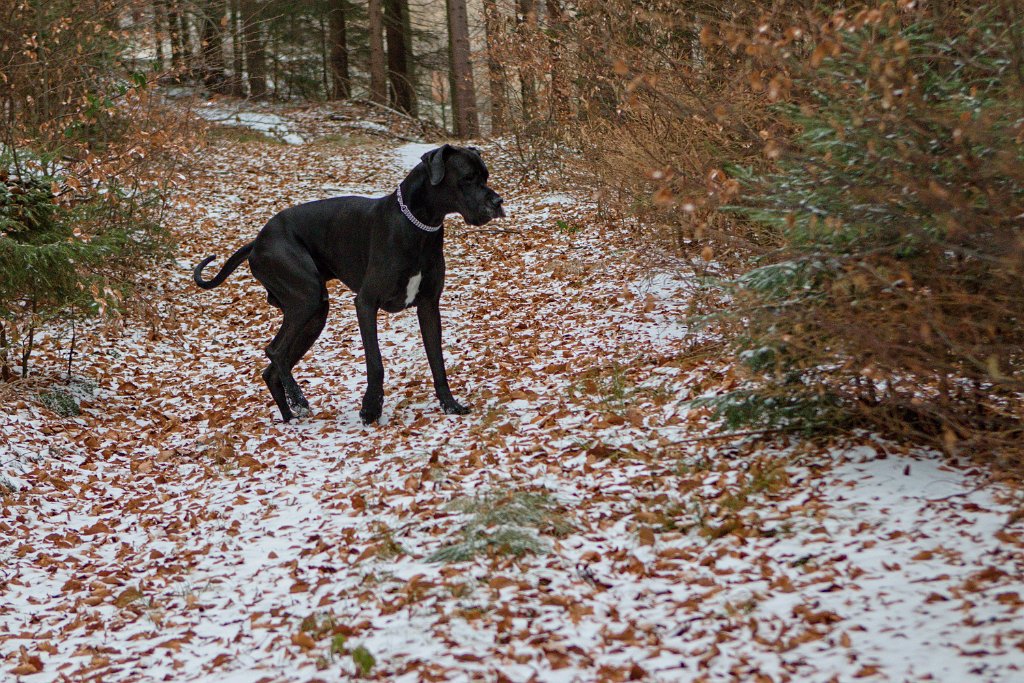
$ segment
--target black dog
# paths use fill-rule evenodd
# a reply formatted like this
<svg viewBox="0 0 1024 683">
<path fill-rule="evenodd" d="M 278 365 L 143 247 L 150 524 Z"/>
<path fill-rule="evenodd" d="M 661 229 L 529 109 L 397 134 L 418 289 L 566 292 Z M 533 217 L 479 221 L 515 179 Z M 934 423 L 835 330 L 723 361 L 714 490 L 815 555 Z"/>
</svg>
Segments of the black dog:
<svg viewBox="0 0 1024 683">
<path fill-rule="evenodd" d="M 415 305 L 436 394 L 445 413 L 464 414 L 469 410 L 456 401 L 449 388 L 442 354 L 439 303 L 444 284 L 443 221 L 446 214 L 459 213 L 470 225 L 479 226 L 504 215 L 501 197 L 487 186 L 488 171 L 476 149 L 447 145 L 422 155 L 422 161 L 400 184 L 397 191 L 382 198 L 342 197 L 311 202 L 287 209 L 272 217 L 254 240 L 237 250 L 212 280 L 202 280 L 202 271 L 215 257 L 211 255 L 194 268 L 194 282 L 205 290 L 218 286 L 247 258 L 252 274 L 265 286 L 269 303 L 283 311 L 283 324 L 265 351 L 271 364 L 261 373 L 285 421 L 310 414 L 309 406 L 291 371 L 320 335 L 328 315 L 327 281 L 339 279 L 357 295 L 355 301 L 367 368 L 368 383 L 359 416 L 367 424 L 377 421 L 382 413 L 384 372 L 377 337 L 377 310 L 396 312 Z"/>
</svg>

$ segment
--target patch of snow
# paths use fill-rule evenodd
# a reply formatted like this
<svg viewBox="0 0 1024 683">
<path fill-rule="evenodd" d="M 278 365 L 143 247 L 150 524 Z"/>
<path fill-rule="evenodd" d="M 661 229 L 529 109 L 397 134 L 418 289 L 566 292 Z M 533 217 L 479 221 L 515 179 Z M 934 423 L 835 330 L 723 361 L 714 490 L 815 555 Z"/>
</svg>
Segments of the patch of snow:
<svg viewBox="0 0 1024 683">
<path fill-rule="evenodd" d="M 359 120 L 361 121 L 355 121 L 347 124 L 349 127 L 360 128 L 367 130 L 379 132 L 389 132 L 389 128 L 387 126 L 371 121 Z"/>
<path fill-rule="evenodd" d="M 204 119 L 222 125 L 244 127 L 274 136 L 286 143 L 292 145 L 299 145 L 304 144 L 305 140 L 291 129 L 288 120 L 274 114 L 248 111 L 231 111 L 212 106 L 196 107 L 195 113 Z"/>
<path fill-rule="evenodd" d="M 550 193 L 539 198 L 537 203 L 543 205 L 556 205 L 573 207 L 580 204 L 580 198 L 569 195 L 558 193 Z"/>
<path fill-rule="evenodd" d="M 391 151 L 392 163 L 400 170 L 407 172 L 411 171 L 416 165 L 420 163 L 421 158 L 424 154 L 437 148 L 442 145 L 435 143 L 408 143 L 397 147 Z"/>
</svg>

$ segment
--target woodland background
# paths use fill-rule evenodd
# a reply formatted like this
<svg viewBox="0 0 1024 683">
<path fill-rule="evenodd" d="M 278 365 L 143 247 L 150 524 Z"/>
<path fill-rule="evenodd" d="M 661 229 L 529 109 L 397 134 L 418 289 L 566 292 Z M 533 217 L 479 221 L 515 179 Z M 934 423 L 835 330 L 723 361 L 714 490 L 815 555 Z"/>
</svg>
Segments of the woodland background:
<svg viewBox="0 0 1024 683">
<path fill-rule="evenodd" d="M 1024 374 L 1024 11 L 1019 0 L 845 3 L 783 0 L 774 3 L 637 0 L 338 1 L 230 0 L 7 0 L 0 9 L 0 366 L 4 383 L 27 381 L 35 338 L 46 326 L 68 328 L 97 315 L 134 324 L 147 315 L 135 273 L 174 249 L 163 224 L 163 199 L 200 131 L 167 98 L 197 91 L 213 97 L 300 101 L 358 100 L 399 112 L 440 137 L 501 139 L 513 151 L 522 178 L 553 175 L 594 195 L 603 213 L 634 226 L 637 242 L 703 273 L 690 302 L 693 319 L 721 334 L 719 353 L 743 360 L 745 382 L 707 401 L 728 429 L 826 433 L 864 429 L 981 458 L 1020 472 Z"/>
</svg>

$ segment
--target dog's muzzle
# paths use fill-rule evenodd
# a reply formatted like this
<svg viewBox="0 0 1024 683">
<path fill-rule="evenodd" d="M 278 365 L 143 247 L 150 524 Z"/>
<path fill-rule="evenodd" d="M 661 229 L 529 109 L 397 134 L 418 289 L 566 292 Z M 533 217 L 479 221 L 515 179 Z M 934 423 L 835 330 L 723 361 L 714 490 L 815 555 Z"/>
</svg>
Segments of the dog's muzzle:
<svg viewBox="0 0 1024 683">
<path fill-rule="evenodd" d="M 502 207 L 503 199 L 499 196 L 496 195 L 491 201 L 490 212 L 492 218 L 504 218 L 506 215 Z"/>
</svg>

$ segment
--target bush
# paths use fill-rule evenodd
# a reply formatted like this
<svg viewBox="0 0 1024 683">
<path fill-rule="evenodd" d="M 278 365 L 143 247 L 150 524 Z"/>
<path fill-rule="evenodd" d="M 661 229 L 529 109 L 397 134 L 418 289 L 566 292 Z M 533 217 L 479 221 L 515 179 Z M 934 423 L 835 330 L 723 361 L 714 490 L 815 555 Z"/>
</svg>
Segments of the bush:
<svg viewBox="0 0 1024 683">
<path fill-rule="evenodd" d="M 701 31 L 756 23 L 762 11 L 757 3 L 741 2 L 704 3 L 685 0 L 586 0 L 572 4 L 572 11 L 551 12 L 560 3 L 549 3 L 545 18 L 531 33 L 529 20 L 517 24 L 515 32 L 491 47 L 502 63 L 505 82 L 520 85 L 506 93 L 510 113 L 515 114 L 504 130 L 529 138 L 535 154 L 549 153 L 542 166 L 559 165 L 559 176 L 572 184 L 595 188 L 601 209 L 612 215 L 635 217 L 639 237 L 689 257 L 708 256 L 708 245 L 716 257 L 744 258 L 748 252 L 775 245 L 772 233 L 734 213 L 721 213 L 717 207 L 737 188 L 722 171 L 724 163 L 768 166 L 761 153 L 759 132 L 773 126 L 773 114 L 766 109 L 764 95 L 745 88 L 751 65 L 724 46 L 700 43 Z M 792 1 L 773 4 L 785 8 L 808 4 Z M 569 155 L 562 144 L 552 145 L 552 139 L 580 151 Z"/>
<path fill-rule="evenodd" d="M 61 417 L 73 417 L 81 414 L 81 408 L 74 396 L 70 393 L 59 389 L 56 389 L 39 394 L 39 400 L 44 406 L 56 414 Z"/>
<path fill-rule="evenodd" d="M 769 140 L 765 150 L 779 161 L 773 173 L 731 168 L 744 190 L 735 207 L 740 214 L 777 232 L 783 245 L 734 282 L 740 306 L 734 315 L 748 321 L 738 346 L 761 381 L 760 395 L 841 405 L 849 421 L 952 449 L 959 443 L 1010 454 L 1021 437 L 1020 416 L 1024 407 L 1024 251 L 1020 219 L 1024 212 L 1024 79 L 1020 70 L 1022 19 L 989 7 L 941 16 L 884 5 L 849 17 L 840 11 L 822 23 L 810 56 L 778 60 L 791 94 L 775 111 L 798 134 L 789 140 Z"/>
<path fill-rule="evenodd" d="M 953 450 L 1018 458 L 1024 400 L 1024 247 L 1020 216 L 1024 215 L 1024 21 L 1011 3 L 875 3 L 834 10 L 837 5 L 798 0 L 761 4 L 744 2 L 704 3 L 681 0 L 587 0 L 575 4 L 571 21 L 548 17 L 542 33 L 561 42 L 560 61 L 548 40 L 520 41 L 537 47 L 509 63 L 534 77 L 557 66 L 577 97 L 560 119 L 554 106 L 539 137 L 555 135 L 583 151 L 577 168 L 587 185 L 597 184 L 604 207 L 636 219 L 638 241 L 669 244 L 695 264 L 732 277 L 728 297 L 694 297 L 695 312 L 712 313 L 748 370 L 750 382 L 733 394 L 706 401 L 732 429 L 753 426 L 812 431 L 860 426 Z M 553 74 L 538 89 L 554 102 L 557 82 Z"/>
<path fill-rule="evenodd" d="M 37 158 L 16 157 L 8 149 L 0 153 L 0 272 L 6 274 L 0 282 L 0 345 L 22 344 L 22 376 L 27 374 L 33 334 L 40 323 L 57 318 L 67 320 L 104 314 L 118 309 L 132 288 L 133 271 L 144 261 L 166 250 L 166 236 L 149 214 L 158 202 L 157 195 L 122 190 L 115 179 L 70 201 L 60 201 L 51 188 L 63 186 L 68 178 L 46 172 L 47 165 Z"/>
<path fill-rule="evenodd" d="M 149 95 L 147 74 L 137 71 L 128 53 L 129 37 L 117 28 L 127 5 L 121 0 L 49 1 L 19 0 L 0 28 L 0 184 L 0 368 L 3 380 L 12 378 L 9 350 L 20 345 L 22 375 L 26 374 L 37 327 L 50 319 L 70 320 L 116 312 L 132 289 L 138 267 L 167 248 L 167 236 L 158 226 L 160 170 L 179 135 L 178 123 L 165 116 Z"/>
<path fill-rule="evenodd" d="M 538 532 L 564 536 L 573 528 L 557 509 L 555 504 L 546 494 L 523 492 L 495 492 L 472 498 L 461 498 L 449 504 L 446 508 L 469 516 L 466 524 L 461 528 L 459 540 L 436 551 L 429 559 L 434 562 L 458 562 L 467 561 L 481 554 L 498 554 L 516 557 L 547 552 L 549 545 L 538 536 Z"/>
</svg>

